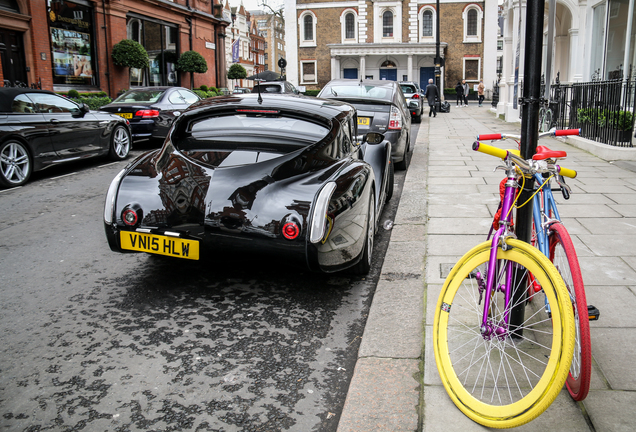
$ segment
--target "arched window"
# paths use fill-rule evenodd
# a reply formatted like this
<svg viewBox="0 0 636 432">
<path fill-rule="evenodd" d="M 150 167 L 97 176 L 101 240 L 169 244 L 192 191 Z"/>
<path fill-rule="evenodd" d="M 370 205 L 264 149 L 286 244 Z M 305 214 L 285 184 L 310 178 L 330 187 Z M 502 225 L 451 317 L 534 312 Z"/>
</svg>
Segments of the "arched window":
<svg viewBox="0 0 636 432">
<path fill-rule="evenodd" d="M 303 21 L 304 25 L 303 40 L 306 41 L 312 41 L 314 40 L 313 31 L 313 17 L 308 14 L 304 17 Z"/>
<path fill-rule="evenodd" d="M 478 15 L 477 10 L 473 9 L 469 9 L 467 13 L 467 36 L 477 36 L 477 25 Z"/>
<path fill-rule="evenodd" d="M 393 61 L 389 60 L 385 60 L 381 65 L 380 67 L 383 68 L 395 68 L 397 67 L 395 63 Z"/>
<path fill-rule="evenodd" d="M 348 39 L 355 39 L 355 18 L 353 13 L 347 13 L 345 16 L 345 38 Z"/>
<path fill-rule="evenodd" d="M 298 22 L 299 28 L 300 42 L 299 46 L 303 47 L 312 47 L 316 46 L 316 16 L 310 11 L 305 11 L 300 15 Z"/>
<path fill-rule="evenodd" d="M 422 36 L 425 37 L 432 37 L 433 35 L 433 14 L 431 10 L 426 10 L 423 12 L 422 19 Z"/>
<path fill-rule="evenodd" d="M 393 37 L 393 13 L 390 11 L 385 11 L 383 14 L 383 37 Z"/>
</svg>

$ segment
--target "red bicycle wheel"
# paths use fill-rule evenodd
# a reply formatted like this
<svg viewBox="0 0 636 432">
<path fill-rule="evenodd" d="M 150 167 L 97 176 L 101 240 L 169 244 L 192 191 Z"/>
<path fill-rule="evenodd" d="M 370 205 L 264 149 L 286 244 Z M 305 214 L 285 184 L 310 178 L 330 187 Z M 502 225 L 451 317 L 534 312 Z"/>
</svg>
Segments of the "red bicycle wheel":
<svg viewBox="0 0 636 432">
<path fill-rule="evenodd" d="M 562 223 L 556 222 L 550 226 L 550 259 L 559 271 L 568 289 L 573 305 L 576 329 L 576 337 L 574 353 L 569 375 L 566 381 L 566 386 L 572 398 L 576 401 L 581 401 L 585 399 L 589 390 L 591 374 L 591 348 L 588 311 L 583 281 L 577 256 L 570 237 Z"/>
</svg>

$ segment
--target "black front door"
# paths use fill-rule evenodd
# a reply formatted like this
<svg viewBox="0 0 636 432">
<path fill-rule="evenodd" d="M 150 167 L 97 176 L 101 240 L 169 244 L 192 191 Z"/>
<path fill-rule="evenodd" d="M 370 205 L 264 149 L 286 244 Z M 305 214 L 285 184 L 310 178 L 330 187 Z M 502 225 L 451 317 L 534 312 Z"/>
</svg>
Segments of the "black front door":
<svg viewBox="0 0 636 432">
<path fill-rule="evenodd" d="M 4 79 L 10 81 L 10 85 L 14 86 L 17 81 L 28 85 L 25 62 L 25 57 L 23 43 L 23 34 L 24 33 L 0 28 L 0 55 L 2 64 Z"/>
</svg>

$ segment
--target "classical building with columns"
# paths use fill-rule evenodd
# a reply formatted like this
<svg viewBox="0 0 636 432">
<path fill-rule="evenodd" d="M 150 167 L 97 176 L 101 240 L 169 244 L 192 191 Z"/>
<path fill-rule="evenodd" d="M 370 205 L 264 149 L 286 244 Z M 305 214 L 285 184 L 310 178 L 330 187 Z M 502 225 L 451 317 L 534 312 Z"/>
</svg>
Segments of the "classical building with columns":
<svg viewBox="0 0 636 432">
<path fill-rule="evenodd" d="M 545 2 L 542 70 L 545 75 L 547 63 L 551 63 L 549 76 L 552 83 L 558 73 L 561 84 L 623 78 L 636 75 L 636 0 L 557 0 L 555 9 L 553 50 L 551 62 L 547 62 L 549 10 L 549 1 Z M 519 119 L 519 110 L 515 100 L 520 94 L 520 86 L 515 93 L 515 84 L 523 81 L 525 46 L 526 0 L 506 0 L 503 4 L 503 36 L 504 44 L 502 78 L 500 84 L 500 99 L 497 108 L 498 114 L 503 114 L 508 121 L 515 121 Z M 519 72 L 515 75 L 515 67 L 517 47 L 519 47 Z"/>
<path fill-rule="evenodd" d="M 481 78 L 486 83 L 496 80 L 497 0 L 469 1 L 440 0 L 439 11 L 436 2 L 417 0 L 368 1 L 364 0 L 336 1 L 285 0 L 285 11 L 287 59 L 287 79 L 294 84 L 309 89 L 319 89 L 332 79 L 341 78 L 364 79 L 384 79 L 400 81 L 415 81 L 425 88 L 429 78 L 434 78 L 436 49 L 437 13 L 440 17 L 440 57 L 445 60 L 441 71 L 441 88 L 454 87 L 458 80 L 465 79 L 470 85 L 477 84 Z"/>
</svg>

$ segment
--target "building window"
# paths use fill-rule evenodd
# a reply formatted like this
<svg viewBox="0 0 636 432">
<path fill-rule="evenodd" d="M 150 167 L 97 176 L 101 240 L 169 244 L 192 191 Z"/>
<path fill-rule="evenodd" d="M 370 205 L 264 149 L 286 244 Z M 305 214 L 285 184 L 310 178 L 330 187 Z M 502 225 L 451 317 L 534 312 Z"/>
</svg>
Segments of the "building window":
<svg viewBox="0 0 636 432">
<path fill-rule="evenodd" d="M 316 60 L 310 60 L 306 61 L 301 61 L 301 84 L 317 84 L 316 64 Z"/>
<path fill-rule="evenodd" d="M 483 16 L 483 11 L 479 5 L 471 4 L 465 8 L 462 16 L 464 24 L 464 43 L 480 43 L 482 30 L 481 31 Z"/>
<path fill-rule="evenodd" d="M 497 68 L 496 73 L 499 73 L 497 74 L 503 73 L 503 57 L 499 56 L 497 59 Z"/>
<path fill-rule="evenodd" d="M 497 41 L 497 49 L 498 51 L 502 51 L 503 49 L 503 42 L 504 41 L 501 40 Z"/>
<path fill-rule="evenodd" d="M 429 37 L 433 36 L 433 15 L 431 10 L 425 10 L 422 16 L 422 36 L 425 37 Z"/>
<path fill-rule="evenodd" d="M 480 74 L 480 65 L 481 59 L 478 57 L 464 57 L 464 63 L 463 78 L 467 81 L 477 82 L 481 79 Z"/>
<path fill-rule="evenodd" d="M 348 42 L 349 43 L 353 43 L 357 42 L 357 14 L 355 10 L 351 9 L 347 9 L 343 11 L 340 17 L 341 27 L 341 33 L 342 43 Z"/>
<path fill-rule="evenodd" d="M 385 11 L 383 14 L 383 37 L 393 37 L 393 13 L 390 11 Z"/>
<path fill-rule="evenodd" d="M 306 11 L 299 17 L 300 34 L 302 37 L 299 46 L 304 47 L 310 46 L 312 47 L 316 46 L 316 18 L 314 14 L 310 11 Z"/>
<path fill-rule="evenodd" d="M 420 42 L 430 42 L 435 40 L 436 25 L 435 18 L 435 9 L 431 6 L 424 6 L 420 11 L 419 16 L 420 24 L 419 28 L 419 32 Z"/>
</svg>

